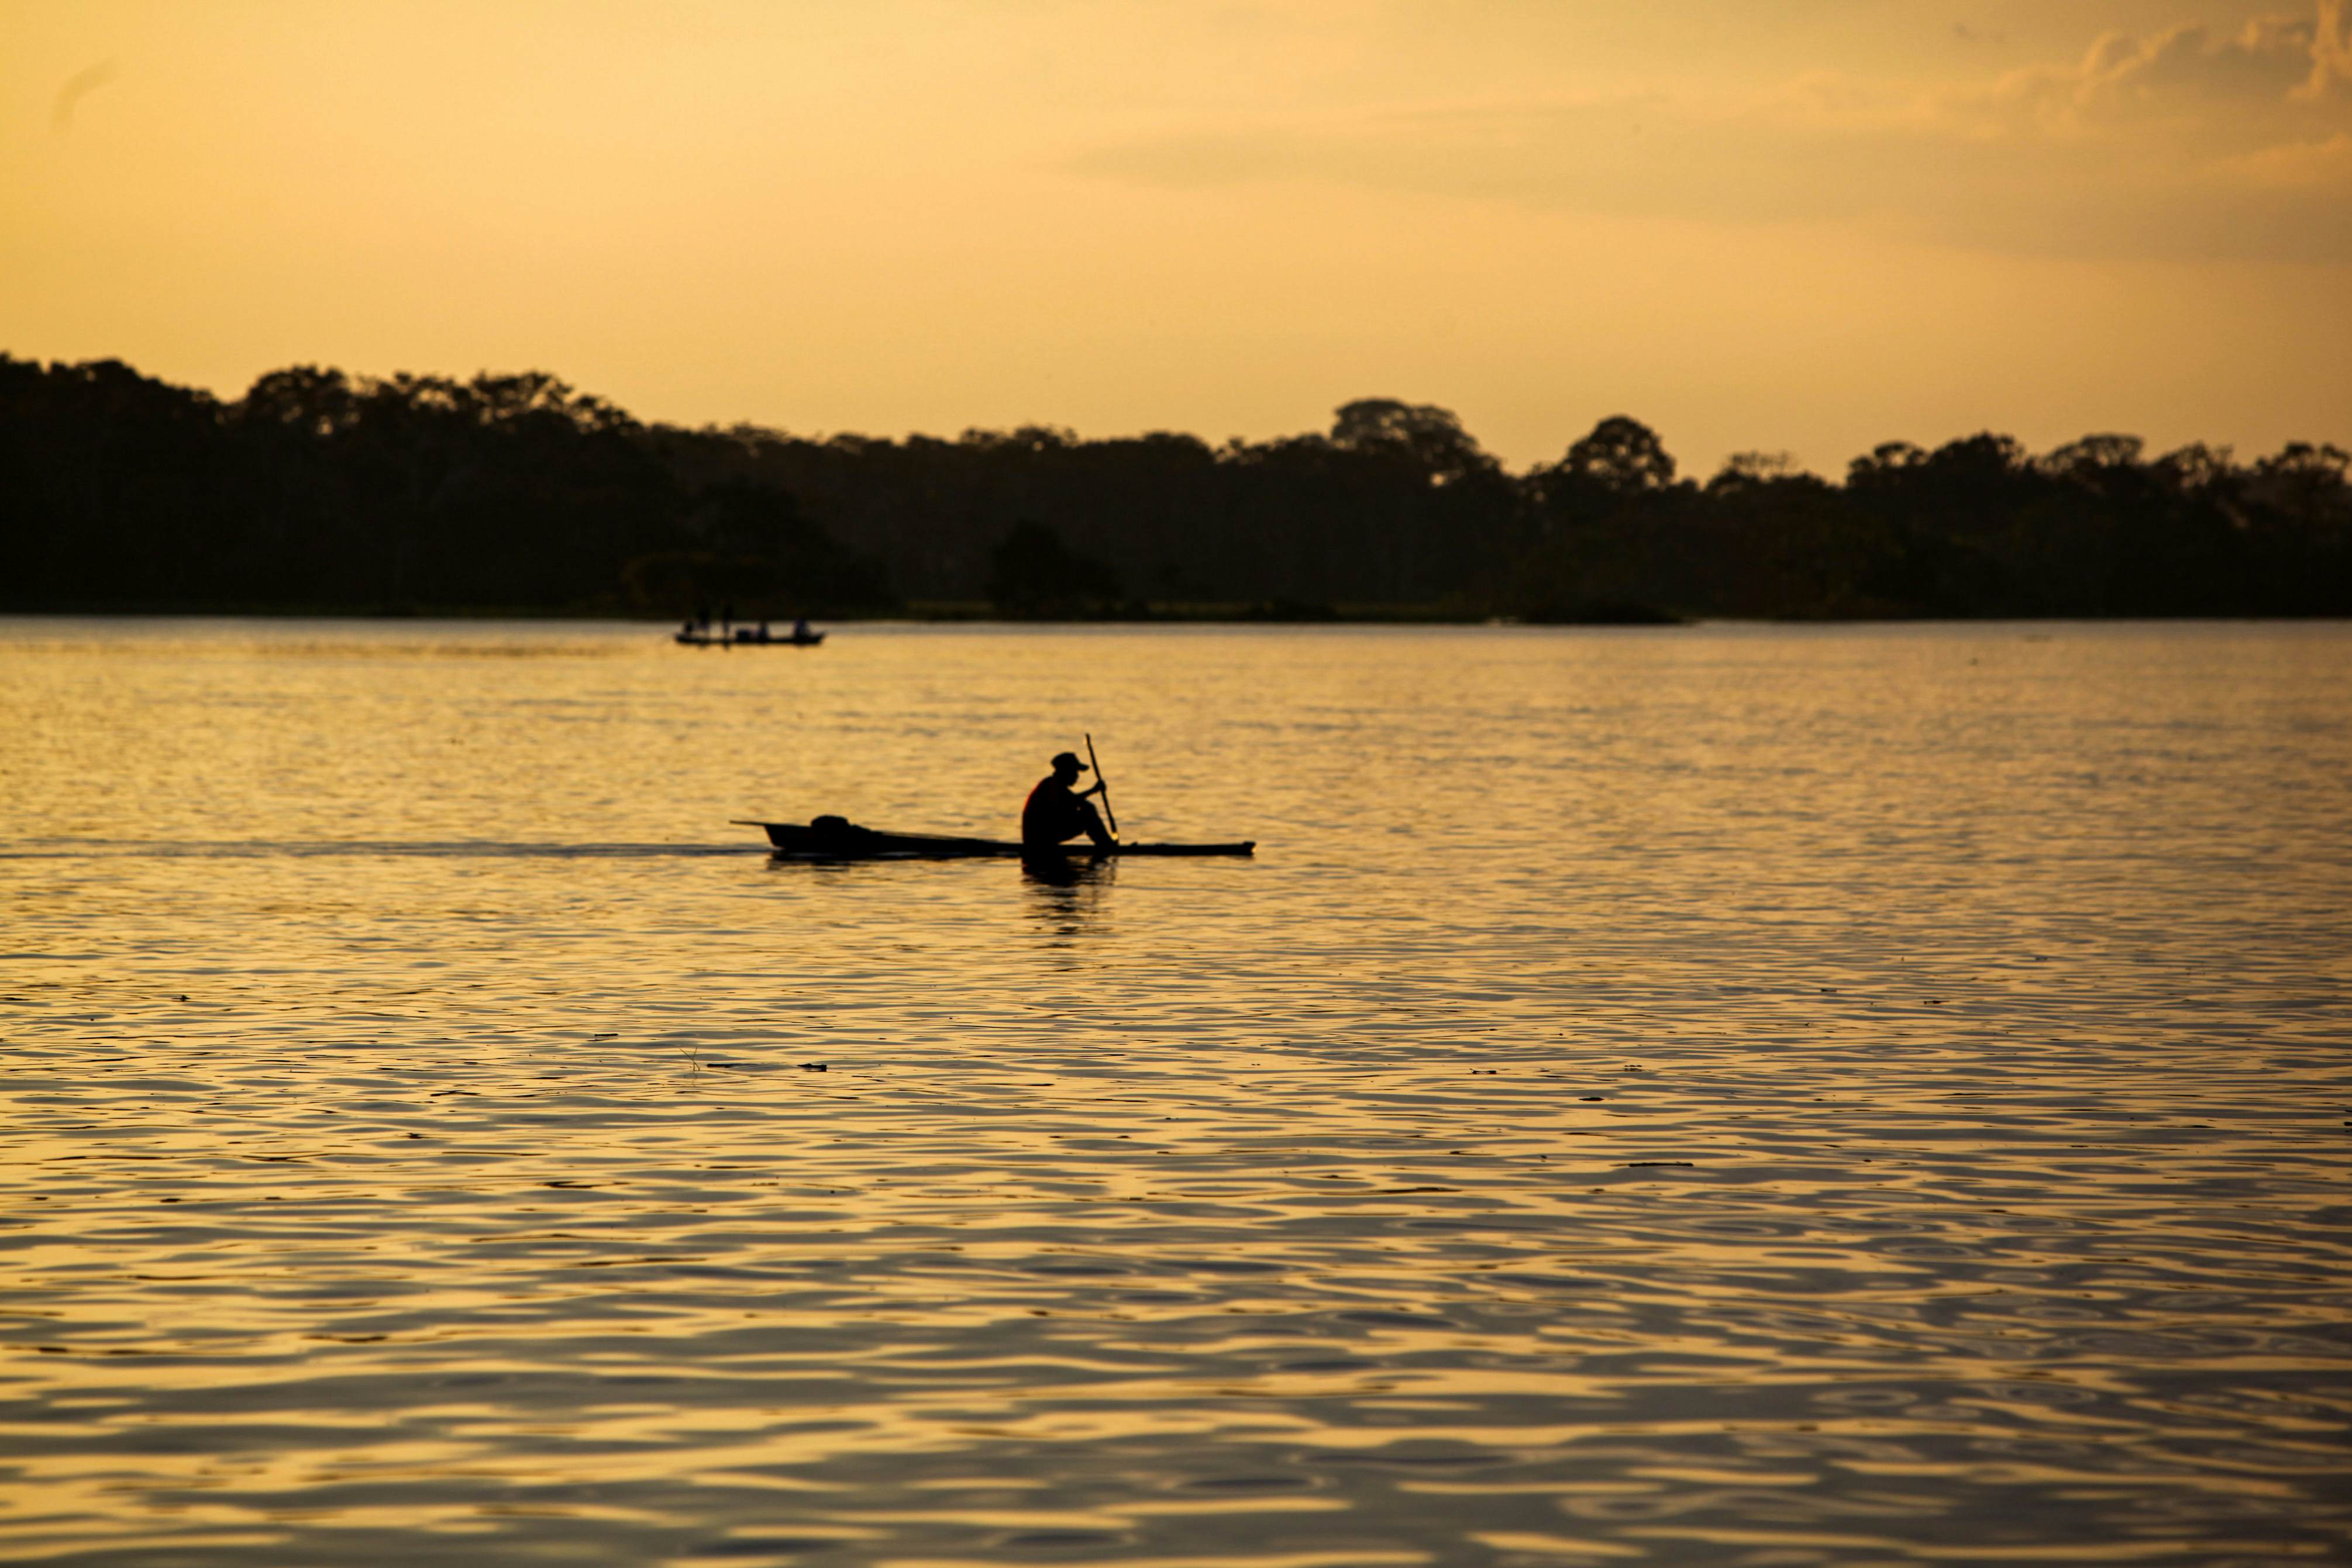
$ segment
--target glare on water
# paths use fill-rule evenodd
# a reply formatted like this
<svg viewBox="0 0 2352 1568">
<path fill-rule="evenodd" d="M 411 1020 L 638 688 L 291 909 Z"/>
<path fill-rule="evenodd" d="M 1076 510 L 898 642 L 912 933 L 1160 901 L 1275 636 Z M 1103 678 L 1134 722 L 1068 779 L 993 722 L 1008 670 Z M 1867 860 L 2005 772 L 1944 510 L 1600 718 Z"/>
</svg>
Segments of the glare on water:
<svg viewBox="0 0 2352 1568">
<path fill-rule="evenodd" d="M 2352 1562 L 2352 627 L 2307 625 L 1313 630 L 843 627 L 820 650 L 685 651 L 631 625 L 0 620 L 0 1558 L 90 1564 L 362 1563 L 1480 1564 Z M 882 828 L 1005 835 L 1045 759 L 1090 730 L 1129 838 L 1259 840 L 1255 860 L 1137 861 L 1045 880 L 1006 862 L 819 866 L 772 861 L 740 819 L 841 813 Z"/>
</svg>

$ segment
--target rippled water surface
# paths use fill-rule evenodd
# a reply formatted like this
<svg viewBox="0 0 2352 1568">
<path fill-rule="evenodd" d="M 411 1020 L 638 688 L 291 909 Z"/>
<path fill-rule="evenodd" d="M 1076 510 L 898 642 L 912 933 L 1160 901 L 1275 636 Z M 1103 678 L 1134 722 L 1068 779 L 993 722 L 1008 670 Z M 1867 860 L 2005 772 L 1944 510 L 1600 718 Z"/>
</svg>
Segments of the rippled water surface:
<svg viewBox="0 0 2352 1568">
<path fill-rule="evenodd" d="M 1054 631 L 847 626 L 815 652 L 676 650 L 644 626 L 0 620 L 0 1558 L 81 1564 L 1695 1564 L 2352 1563 L 2352 627 L 2310 626 Z M 1258 839 L 1255 861 L 1138 861 L 1052 883 L 1005 862 L 822 866 L 773 862 L 737 819 L 841 812 L 886 828 L 1004 834 L 1045 758 L 1092 729 L 1129 837 Z"/>
</svg>

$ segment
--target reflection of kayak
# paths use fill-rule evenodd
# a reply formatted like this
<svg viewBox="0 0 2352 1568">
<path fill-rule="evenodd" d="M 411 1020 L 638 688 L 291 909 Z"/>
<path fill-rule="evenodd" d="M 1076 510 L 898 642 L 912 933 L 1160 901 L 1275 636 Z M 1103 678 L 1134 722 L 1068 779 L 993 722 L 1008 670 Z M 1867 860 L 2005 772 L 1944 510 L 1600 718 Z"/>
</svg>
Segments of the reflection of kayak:
<svg viewBox="0 0 2352 1568">
<path fill-rule="evenodd" d="M 674 634 L 674 642 L 685 646 L 759 647 L 772 646 L 807 647 L 819 645 L 828 634 L 823 632 L 761 636 L 751 629 L 737 629 L 731 636 L 681 631 Z"/>
<path fill-rule="evenodd" d="M 762 830 L 781 855 L 816 860 L 1010 858 L 1024 856 L 1248 856 L 1254 853 L 1255 841 L 1213 844 L 1123 843 L 1100 848 L 1085 840 L 1034 848 L 1016 841 L 964 837 L 894 833 L 861 827 L 836 817 L 821 817 L 805 825 L 736 821 Z"/>
</svg>

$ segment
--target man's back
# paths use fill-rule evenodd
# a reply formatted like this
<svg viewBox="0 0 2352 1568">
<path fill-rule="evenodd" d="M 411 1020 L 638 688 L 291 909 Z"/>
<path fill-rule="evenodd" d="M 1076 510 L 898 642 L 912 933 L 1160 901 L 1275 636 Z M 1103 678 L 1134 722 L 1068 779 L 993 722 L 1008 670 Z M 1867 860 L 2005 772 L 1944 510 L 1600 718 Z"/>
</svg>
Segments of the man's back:
<svg viewBox="0 0 2352 1568">
<path fill-rule="evenodd" d="M 1056 844 L 1081 831 L 1085 825 L 1081 804 L 1068 786 L 1056 776 L 1048 776 L 1033 788 L 1022 812 L 1022 840 L 1026 844 Z"/>
</svg>

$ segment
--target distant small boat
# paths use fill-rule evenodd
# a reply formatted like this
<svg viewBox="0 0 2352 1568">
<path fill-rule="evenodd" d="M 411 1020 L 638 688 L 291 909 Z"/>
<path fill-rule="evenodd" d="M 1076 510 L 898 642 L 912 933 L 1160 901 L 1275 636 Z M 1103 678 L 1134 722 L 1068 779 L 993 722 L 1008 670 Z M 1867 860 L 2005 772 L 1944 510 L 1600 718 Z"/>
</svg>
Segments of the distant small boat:
<svg viewBox="0 0 2352 1568">
<path fill-rule="evenodd" d="M 1251 856 L 1255 841 L 1218 843 L 1118 843 L 1104 848 L 1084 839 L 1052 845 L 1030 846 L 1016 841 L 890 832 L 861 827 L 838 817 L 818 817 L 806 825 L 736 820 L 737 824 L 761 828 L 778 854 L 793 858 L 831 861 L 906 859 L 1016 858 L 1025 856 Z"/>
<path fill-rule="evenodd" d="M 772 646 L 811 647 L 823 643 L 827 633 L 797 627 L 786 634 L 775 635 L 762 625 L 756 627 L 734 627 L 731 632 L 684 628 L 674 634 L 674 641 L 683 646 L 761 647 Z"/>
</svg>

